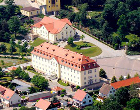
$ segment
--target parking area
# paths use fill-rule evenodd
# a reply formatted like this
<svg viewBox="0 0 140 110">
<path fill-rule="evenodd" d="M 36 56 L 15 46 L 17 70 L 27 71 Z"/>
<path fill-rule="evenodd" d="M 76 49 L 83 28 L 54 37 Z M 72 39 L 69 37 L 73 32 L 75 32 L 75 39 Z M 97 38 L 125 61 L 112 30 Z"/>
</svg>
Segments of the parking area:
<svg viewBox="0 0 140 110">
<path fill-rule="evenodd" d="M 125 57 L 127 56 L 122 56 L 122 57 L 106 58 L 101 59 L 97 59 L 97 63 L 101 66 L 99 67 L 102 68 L 106 71 L 108 78 L 110 78 L 110 79 L 114 76 L 116 76 L 118 79 L 121 75 L 126 76 L 127 76 L 129 73 L 132 78 L 136 73 L 140 74 L 140 61 L 136 59 L 132 59 Z"/>
</svg>

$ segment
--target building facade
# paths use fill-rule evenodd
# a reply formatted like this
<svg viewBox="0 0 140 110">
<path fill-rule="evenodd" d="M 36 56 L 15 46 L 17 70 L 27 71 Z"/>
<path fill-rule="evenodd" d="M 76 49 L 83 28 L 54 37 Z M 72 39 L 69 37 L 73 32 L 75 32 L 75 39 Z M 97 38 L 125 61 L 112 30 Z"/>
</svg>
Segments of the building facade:
<svg viewBox="0 0 140 110">
<path fill-rule="evenodd" d="M 22 8 L 21 11 L 22 15 L 24 15 L 29 17 L 38 16 L 36 15 L 40 14 L 40 9 L 39 8 L 31 7 L 24 7 L 26 8 Z"/>
<path fill-rule="evenodd" d="M 35 49 L 31 52 L 32 54 L 32 65 L 36 70 L 37 71 L 46 75 L 57 75 L 57 77 L 61 79 L 65 82 L 69 82 L 70 84 L 82 86 L 90 85 L 95 83 L 100 82 L 99 73 L 99 66 L 94 60 L 90 59 L 90 58 L 78 53 L 70 51 L 70 50 L 54 45 L 51 44 L 46 42 L 34 48 Z"/>
<path fill-rule="evenodd" d="M 61 6 L 60 5 L 60 0 L 35 0 L 35 1 L 40 7 L 41 12 L 44 14 L 52 12 L 56 12 L 60 10 Z"/>
<path fill-rule="evenodd" d="M 40 37 L 47 40 L 48 41 L 53 42 L 51 43 L 62 41 L 60 40 L 65 40 L 69 38 L 70 37 L 76 36 L 75 35 L 75 29 L 73 28 L 71 23 L 67 18 L 63 19 L 58 19 L 58 20 L 48 17 L 45 16 L 41 21 L 33 25 L 32 30 L 33 28 L 33 33 L 38 35 Z"/>
</svg>

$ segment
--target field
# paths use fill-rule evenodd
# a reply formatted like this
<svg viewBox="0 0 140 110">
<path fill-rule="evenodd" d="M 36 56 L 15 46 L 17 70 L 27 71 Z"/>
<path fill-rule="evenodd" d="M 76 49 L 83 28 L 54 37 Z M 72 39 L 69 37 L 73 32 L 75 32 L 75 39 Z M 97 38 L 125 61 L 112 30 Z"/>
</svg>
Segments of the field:
<svg viewBox="0 0 140 110">
<path fill-rule="evenodd" d="M 86 56 L 93 57 L 100 55 L 102 52 L 102 50 L 98 47 L 95 45 L 91 43 L 83 42 L 75 42 L 74 44 L 76 45 L 72 47 L 73 46 L 67 45 L 65 47 L 66 49 L 70 49 L 72 51 L 76 52 L 81 53 Z M 86 44 L 86 43 L 92 47 L 86 49 L 82 49 L 78 50 L 76 47 L 76 46 Z"/>
<path fill-rule="evenodd" d="M 6 67 L 7 67 L 20 64 L 28 62 L 20 59 L 16 59 L 6 58 L 0 58 L 0 67 L 3 67 L 1 68 Z M 1 60 L 5 61 L 4 62 L 4 65 L 2 65 Z"/>
<path fill-rule="evenodd" d="M 36 38 L 33 43 L 30 43 L 30 45 L 32 45 L 34 47 L 39 45 L 47 41 L 45 40 L 40 38 Z"/>
</svg>

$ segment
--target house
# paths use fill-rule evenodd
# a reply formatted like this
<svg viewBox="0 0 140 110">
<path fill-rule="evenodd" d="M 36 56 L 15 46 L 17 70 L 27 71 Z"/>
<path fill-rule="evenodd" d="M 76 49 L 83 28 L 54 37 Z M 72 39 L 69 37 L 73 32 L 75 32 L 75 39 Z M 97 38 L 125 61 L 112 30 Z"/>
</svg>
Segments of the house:
<svg viewBox="0 0 140 110">
<path fill-rule="evenodd" d="M 35 2 L 39 5 L 41 12 L 41 13 L 45 14 L 54 13 L 54 15 L 56 11 L 57 13 L 60 9 L 60 0 L 34 0 L 34 2 Z"/>
<path fill-rule="evenodd" d="M 86 106 L 91 105 L 93 103 L 93 99 L 89 94 L 82 90 L 78 89 L 75 93 L 75 95 L 73 97 L 73 106 L 80 108 L 82 108 Z"/>
<path fill-rule="evenodd" d="M 39 92 L 27 95 L 26 98 L 27 96 L 28 101 L 34 101 L 38 100 L 42 98 L 42 99 L 46 98 L 50 98 L 54 95 L 51 94 L 51 92 L 45 91 L 41 92 Z"/>
<path fill-rule="evenodd" d="M 53 45 L 50 43 L 45 42 L 38 46 L 34 48 L 35 49 L 31 52 L 32 60 L 32 65 L 33 67 L 36 71 L 45 75 L 57 75 L 57 78 L 60 78 L 63 82 L 67 83 L 74 85 L 78 85 L 81 87 L 91 85 L 100 82 L 99 73 L 99 65 L 93 60 L 88 57 L 85 56 L 76 52 L 73 52 L 67 49 L 54 45 Z"/>
<path fill-rule="evenodd" d="M 98 96 L 97 100 L 101 101 L 102 99 L 107 98 L 111 95 L 115 95 L 113 94 L 117 91 L 109 84 L 104 83 L 100 89 L 99 92 L 99 98 Z"/>
<path fill-rule="evenodd" d="M 61 91 L 64 89 L 62 88 L 57 86 L 51 89 L 51 90 L 56 93 L 59 94 L 61 94 Z"/>
<path fill-rule="evenodd" d="M 14 67 L 10 67 L 6 68 L 8 69 L 8 71 L 16 70 L 18 68 L 16 67 L 12 66 Z"/>
<path fill-rule="evenodd" d="M 50 102 L 46 100 L 41 99 L 36 103 L 35 108 L 36 106 L 36 110 L 57 110 L 57 108 Z"/>
<path fill-rule="evenodd" d="M 44 18 L 39 22 L 33 25 L 32 28 L 33 34 L 35 34 L 42 38 L 47 40 L 48 41 L 53 43 L 55 42 L 59 42 L 61 40 L 65 40 L 69 38 L 70 37 L 76 36 L 75 35 L 75 30 L 72 26 L 72 24 L 67 18 L 61 19 L 56 19 L 44 16 Z"/>
<path fill-rule="evenodd" d="M 138 77 L 134 77 L 132 78 L 120 81 L 113 83 L 110 84 L 113 88 L 117 90 L 118 89 L 122 87 L 126 87 L 131 85 L 132 84 L 140 84 L 140 78 Z"/>
<path fill-rule="evenodd" d="M 40 14 L 40 10 L 41 9 L 37 8 L 31 6 L 29 7 L 25 7 L 21 9 L 22 16 L 23 15 L 30 17 L 29 18 L 34 16 L 38 16 L 36 15 Z"/>
<path fill-rule="evenodd" d="M 15 105 L 21 103 L 21 98 L 17 93 L 16 95 L 15 91 L 13 91 L 0 85 L 0 95 L 1 101 L 3 105 L 4 106 L 9 107 L 13 105 Z"/>
</svg>

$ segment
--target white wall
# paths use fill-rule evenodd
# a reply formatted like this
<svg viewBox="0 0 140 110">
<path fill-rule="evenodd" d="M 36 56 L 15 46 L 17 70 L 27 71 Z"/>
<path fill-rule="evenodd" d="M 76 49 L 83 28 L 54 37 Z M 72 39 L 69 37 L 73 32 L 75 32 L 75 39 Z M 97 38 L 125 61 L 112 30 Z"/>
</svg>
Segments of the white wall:
<svg viewBox="0 0 140 110">
<path fill-rule="evenodd" d="M 15 93 L 11 98 L 9 101 L 10 101 L 10 105 L 12 105 L 16 104 L 21 103 L 21 97 L 17 94 Z"/>
<path fill-rule="evenodd" d="M 92 104 L 93 103 L 93 99 L 88 93 L 83 100 L 82 102 L 82 106 L 86 106 Z M 85 102 L 87 103 L 84 103 Z"/>
</svg>

